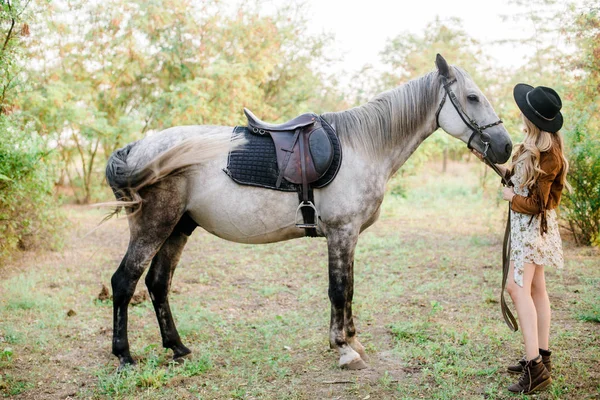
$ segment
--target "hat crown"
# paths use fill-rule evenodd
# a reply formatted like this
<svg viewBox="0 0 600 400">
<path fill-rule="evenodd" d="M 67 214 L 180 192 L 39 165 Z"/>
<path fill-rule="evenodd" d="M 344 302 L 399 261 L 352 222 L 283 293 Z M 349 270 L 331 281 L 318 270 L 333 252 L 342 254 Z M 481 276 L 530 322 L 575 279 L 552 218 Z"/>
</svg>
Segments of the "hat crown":
<svg viewBox="0 0 600 400">
<path fill-rule="evenodd" d="M 563 117 L 560 111 L 562 107 L 562 103 L 559 95 L 551 88 L 542 86 L 534 87 L 524 83 L 519 83 L 513 89 L 513 95 L 516 102 L 523 115 L 541 130 L 554 133 L 559 131 L 563 124 Z"/>
<path fill-rule="evenodd" d="M 527 93 L 526 98 L 528 103 L 534 112 L 539 116 L 547 120 L 553 120 L 561 110 L 562 104 L 560 97 L 553 89 L 543 86 L 539 86 Z"/>
</svg>

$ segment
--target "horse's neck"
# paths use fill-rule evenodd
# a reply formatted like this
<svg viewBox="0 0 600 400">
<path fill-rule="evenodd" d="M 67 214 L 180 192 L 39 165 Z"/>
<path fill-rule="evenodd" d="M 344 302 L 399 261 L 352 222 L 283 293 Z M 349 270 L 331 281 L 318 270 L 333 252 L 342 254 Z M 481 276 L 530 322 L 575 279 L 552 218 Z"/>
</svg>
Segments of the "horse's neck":
<svg viewBox="0 0 600 400">
<path fill-rule="evenodd" d="M 387 164 L 384 172 L 382 172 L 388 176 L 387 180 L 391 178 L 416 150 L 436 129 L 432 130 L 427 124 L 423 128 L 406 137 L 406 141 L 404 146 L 400 146 L 390 149 L 390 153 L 387 159 Z"/>
<path fill-rule="evenodd" d="M 435 92 L 431 92 L 433 75 L 427 75 L 409 82 L 398 88 L 381 94 L 373 100 L 366 104 L 356 108 L 335 113 L 323 114 L 324 118 L 338 129 L 339 135 L 343 144 L 353 147 L 368 160 L 373 163 L 381 166 L 381 173 L 391 177 L 404 163 L 423 141 L 436 130 L 435 112 L 437 97 Z"/>
<path fill-rule="evenodd" d="M 391 178 L 406 161 L 416 150 L 437 128 L 435 124 L 435 113 L 431 110 L 431 115 L 425 119 L 424 123 L 412 132 L 405 134 L 398 132 L 393 132 L 392 135 L 396 135 L 402 139 L 391 145 L 384 143 L 380 143 L 380 146 L 373 151 L 360 148 L 360 142 L 351 140 L 348 136 L 353 133 L 348 132 L 346 137 L 340 135 L 341 143 L 354 147 L 360 157 L 368 160 L 371 165 L 376 166 L 381 176 L 385 176 L 386 180 Z M 335 124 L 335 119 L 326 114 L 322 116 L 331 123 Z"/>
</svg>

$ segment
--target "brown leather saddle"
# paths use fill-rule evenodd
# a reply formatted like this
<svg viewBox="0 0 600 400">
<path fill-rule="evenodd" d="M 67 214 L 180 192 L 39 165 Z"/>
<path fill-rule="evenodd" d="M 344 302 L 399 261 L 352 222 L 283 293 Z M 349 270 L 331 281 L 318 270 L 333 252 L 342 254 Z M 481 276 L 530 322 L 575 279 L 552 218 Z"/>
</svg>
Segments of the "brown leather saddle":
<svg viewBox="0 0 600 400">
<path fill-rule="evenodd" d="M 279 187 L 283 179 L 294 184 L 301 185 L 300 202 L 296 212 L 296 226 L 307 230 L 307 235 L 316 237 L 316 229 L 318 225 L 318 212 L 314 204 L 312 189 L 310 184 L 317 181 L 326 174 L 334 159 L 334 147 L 329 137 L 322 126 L 319 116 L 311 113 L 303 114 L 289 121 L 279 125 L 267 123 L 259 120 L 250 110 L 243 108 L 248 121 L 248 127 L 252 133 L 259 135 L 269 135 L 273 140 L 276 151 L 277 164 L 279 171 L 276 186 Z M 299 222 L 299 213 L 301 213 L 305 222 Z"/>
</svg>

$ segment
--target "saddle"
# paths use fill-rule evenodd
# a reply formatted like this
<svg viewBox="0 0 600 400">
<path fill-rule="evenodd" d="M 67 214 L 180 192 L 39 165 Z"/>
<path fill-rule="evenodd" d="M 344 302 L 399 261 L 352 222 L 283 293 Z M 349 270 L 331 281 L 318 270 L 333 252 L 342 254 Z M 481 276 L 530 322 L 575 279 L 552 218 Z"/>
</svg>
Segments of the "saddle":
<svg viewBox="0 0 600 400">
<path fill-rule="evenodd" d="M 248 127 L 252 133 L 259 135 L 267 135 L 271 137 L 275 146 L 277 164 L 279 172 L 276 183 L 276 187 L 280 186 L 283 179 L 291 183 L 299 185 L 301 189 L 299 193 L 300 203 L 296 211 L 296 226 L 307 230 L 307 235 L 316 237 L 316 230 L 318 222 L 318 212 L 314 204 L 314 199 L 311 184 L 317 181 L 325 175 L 332 163 L 334 156 L 334 146 L 329 136 L 322 127 L 320 116 L 311 113 L 303 114 L 291 120 L 279 125 L 267 123 L 259 120 L 250 110 L 243 108 L 248 121 Z M 299 213 L 302 214 L 304 222 L 299 222 Z"/>
</svg>

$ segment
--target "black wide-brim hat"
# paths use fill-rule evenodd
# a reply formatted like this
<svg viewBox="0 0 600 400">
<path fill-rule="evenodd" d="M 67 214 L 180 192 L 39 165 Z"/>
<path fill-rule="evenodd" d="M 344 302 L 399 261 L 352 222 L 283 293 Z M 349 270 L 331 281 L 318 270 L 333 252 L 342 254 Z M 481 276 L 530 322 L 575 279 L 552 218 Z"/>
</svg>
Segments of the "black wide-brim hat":
<svg viewBox="0 0 600 400">
<path fill-rule="evenodd" d="M 562 107 L 562 103 L 559 95 L 552 88 L 541 86 L 535 87 L 523 83 L 519 83 L 514 87 L 513 94 L 515 100 L 522 113 L 535 125 L 542 130 L 553 133 L 559 132 L 563 124 L 563 117 L 560 111 Z"/>
</svg>

